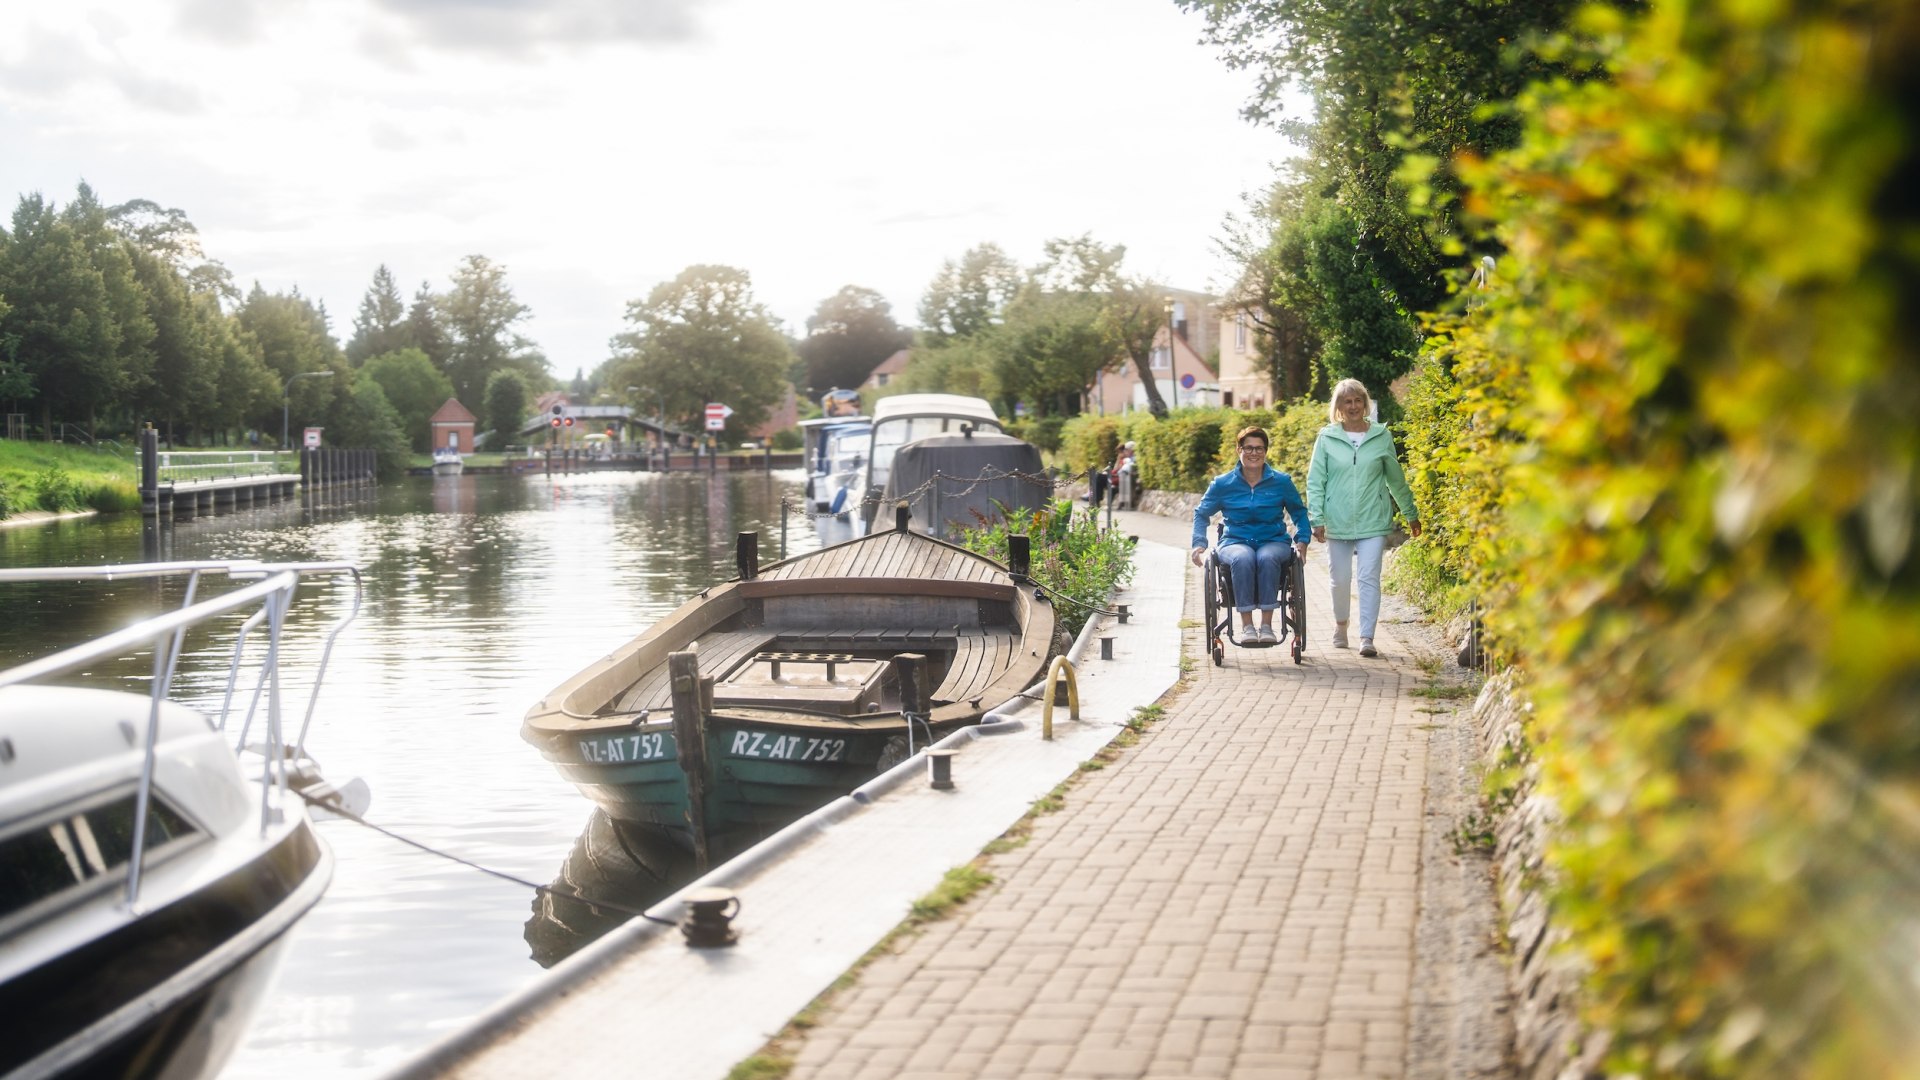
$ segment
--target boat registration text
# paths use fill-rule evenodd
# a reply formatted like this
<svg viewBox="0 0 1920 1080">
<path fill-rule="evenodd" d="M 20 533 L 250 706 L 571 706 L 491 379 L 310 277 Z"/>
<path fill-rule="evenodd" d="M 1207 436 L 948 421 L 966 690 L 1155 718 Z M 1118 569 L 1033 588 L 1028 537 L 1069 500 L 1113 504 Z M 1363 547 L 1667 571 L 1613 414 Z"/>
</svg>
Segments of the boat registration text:
<svg viewBox="0 0 1920 1080">
<path fill-rule="evenodd" d="M 728 754 L 737 757 L 794 761 L 831 762 L 843 761 L 847 742 L 843 739 L 808 737 L 796 735 L 779 735 L 762 732 L 737 731 L 733 733 Z"/>
<path fill-rule="evenodd" d="M 642 762 L 667 760 L 675 757 L 673 740 L 664 732 L 635 732 L 606 735 L 581 740 L 578 745 L 581 760 L 586 763 L 605 764 Z"/>
</svg>

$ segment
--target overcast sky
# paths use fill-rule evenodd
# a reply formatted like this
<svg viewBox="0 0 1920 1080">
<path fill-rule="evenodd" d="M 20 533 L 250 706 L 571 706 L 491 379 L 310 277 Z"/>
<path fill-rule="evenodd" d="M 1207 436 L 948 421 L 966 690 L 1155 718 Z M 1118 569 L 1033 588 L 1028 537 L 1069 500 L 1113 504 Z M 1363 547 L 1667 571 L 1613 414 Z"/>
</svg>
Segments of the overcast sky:
<svg viewBox="0 0 1920 1080">
<path fill-rule="evenodd" d="M 908 325 L 941 261 L 992 240 L 1023 264 L 1036 261 L 1045 238 L 1085 233 L 1128 248 L 1127 268 L 1180 287 L 1217 290 L 1231 273 L 1215 246 L 1225 217 L 1268 181 L 1287 144 L 1237 116 L 1254 85 L 1198 42 L 1203 23 L 1166 0 L 66 0 L 62 4 L 0 0 L 0 197 L 37 191 L 62 204 L 84 178 L 108 204 L 139 197 L 184 210 L 238 281 L 323 299 L 343 342 L 376 265 L 389 265 L 408 299 L 424 280 L 440 291 L 463 255 L 480 253 L 500 264 L 533 317 L 522 327 L 565 377 L 603 361 L 629 301 L 695 263 L 728 263 L 751 273 L 757 296 L 797 335 L 819 302 L 848 283 L 878 289 Z"/>
</svg>

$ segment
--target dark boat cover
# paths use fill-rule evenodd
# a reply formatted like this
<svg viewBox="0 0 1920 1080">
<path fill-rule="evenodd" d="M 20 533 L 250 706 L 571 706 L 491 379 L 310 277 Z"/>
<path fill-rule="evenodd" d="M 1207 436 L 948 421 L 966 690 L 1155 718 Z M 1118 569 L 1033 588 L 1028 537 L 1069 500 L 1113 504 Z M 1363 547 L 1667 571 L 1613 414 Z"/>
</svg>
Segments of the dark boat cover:
<svg viewBox="0 0 1920 1080">
<path fill-rule="evenodd" d="M 1012 436 L 984 433 L 968 435 L 940 435 L 905 444 L 896 452 L 877 520 L 887 521 L 900 498 L 909 498 L 913 527 L 934 536 L 951 537 L 961 529 L 1000 518 L 997 503 L 1009 509 L 1033 510 L 1045 506 L 1052 497 L 1052 483 L 1036 447 Z"/>
</svg>

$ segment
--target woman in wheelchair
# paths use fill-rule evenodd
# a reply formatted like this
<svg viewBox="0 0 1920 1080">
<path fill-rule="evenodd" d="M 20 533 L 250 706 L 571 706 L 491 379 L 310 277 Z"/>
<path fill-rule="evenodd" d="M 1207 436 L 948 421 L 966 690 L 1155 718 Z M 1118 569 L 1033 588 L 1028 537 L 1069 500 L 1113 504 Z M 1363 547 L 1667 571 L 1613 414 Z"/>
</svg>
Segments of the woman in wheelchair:
<svg viewBox="0 0 1920 1080">
<path fill-rule="evenodd" d="M 1263 428 L 1249 425 L 1237 437 L 1239 466 L 1215 478 L 1194 511 L 1191 558 L 1195 566 L 1205 566 L 1207 525 L 1216 512 L 1224 516 L 1225 528 L 1217 555 L 1231 573 L 1235 609 L 1240 613 L 1244 643 L 1272 645 L 1278 640 L 1272 622 L 1286 565 L 1295 557 L 1304 557 L 1312 531 L 1303 499 L 1291 478 L 1265 463 L 1269 440 Z M 1283 514 L 1293 525 L 1293 544 L 1289 547 Z M 1260 625 L 1254 626 L 1253 611 L 1260 612 Z"/>
</svg>

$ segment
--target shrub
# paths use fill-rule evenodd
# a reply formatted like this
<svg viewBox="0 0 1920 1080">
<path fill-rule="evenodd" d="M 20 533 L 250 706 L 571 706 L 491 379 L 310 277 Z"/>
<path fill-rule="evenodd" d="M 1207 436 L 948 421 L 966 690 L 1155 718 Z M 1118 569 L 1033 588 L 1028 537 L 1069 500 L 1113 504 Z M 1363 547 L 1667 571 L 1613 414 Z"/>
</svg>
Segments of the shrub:
<svg viewBox="0 0 1920 1080">
<path fill-rule="evenodd" d="M 980 527 L 963 530 L 959 542 L 970 550 L 1003 562 L 1008 558 L 1010 534 L 1030 537 L 1030 576 L 1054 594 L 1056 621 L 1071 636 L 1077 636 L 1090 616 L 1089 606 L 1104 606 L 1114 590 L 1132 578 L 1132 543 L 1117 530 L 1101 531 L 1096 514 L 1076 514 L 1072 499 L 1061 499 L 1033 511 L 1003 510 L 997 520 L 982 522 Z"/>
<path fill-rule="evenodd" d="M 51 467 L 32 475 L 29 481 L 31 505 L 42 510 L 59 513 L 73 512 L 84 508 L 81 487 L 71 475 L 59 467 Z"/>
<path fill-rule="evenodd" d="M 1515 152 L 1463 167 L 1470 209 L 1502 218 L 1499 238 L 1512 264 L 1484 307 L 1453 320 L 1430 351 L 1450 362 L 1454 388 L 1430 380 L 1433 412 L 1421 430 L 1442 431 L 1447 398 L 1457 392 L 1463 452 L 1443 466 L 1467 491 L 1429 490 L 1458 515 L 1437 551 L 1458 560 L 1488 607 L 1488 630 L 1523 658 L 1541 788 L 1562 819 L 1545 869 L 1555 912 L 1590 971 L 1586 1019 L 1607 1032 L 1610 1075 L 1729 1077 L 1910 1075 L 1920 1054 L 1913 958 L 1900 929 L 1911 925 L 1920 771 L 1920 373 L 1911 301 L 1920 272 L 1910 194 L 1920 119 L 1910 80 L 1920 40 L 1896 3 L 1757 5 L 1708 0 L 1586 14 L 1583 39 L 1616 43 L 1606 78 L 1537 88 L 1518 102 L 1526 133 Z M 1434 437 L 1420 436 L 1421 464 L 1447 461 Z"/>
<path fill-rule="evenodd" d="M 1012 420 L 1006 426 L 1008 433 L 1031 443 L 1047 454 L 1057 453 L 1061 449 L 1063 428 L 1067 422 L 1065 418 L 1053 416 Z"/>
</svg>

